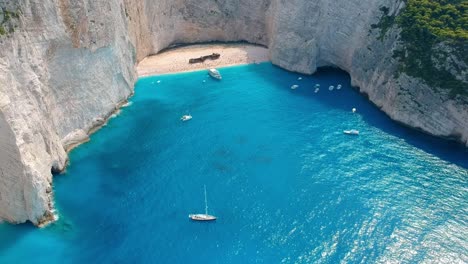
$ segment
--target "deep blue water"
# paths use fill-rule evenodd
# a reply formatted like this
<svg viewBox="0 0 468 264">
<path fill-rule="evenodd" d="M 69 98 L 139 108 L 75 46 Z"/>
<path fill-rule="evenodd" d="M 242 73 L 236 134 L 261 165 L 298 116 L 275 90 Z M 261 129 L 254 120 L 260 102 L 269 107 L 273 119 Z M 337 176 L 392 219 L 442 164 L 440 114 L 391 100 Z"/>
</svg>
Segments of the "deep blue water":
<svg viewBox="0 0 468 264">
<path fill-rule="evenodd" d="M 450 263 L 468 262 L 468 152 L 458 145 L 433 138 L 403 127 L 393 122 L 350 86 L 349 75 L 329 68 L 310 77 L 284 71 L 267 63 L 221 69 L 222 81 L 211 80 L 205 72 L 198 72 L 158 76 L 140 79 L 131 106 L 125 108 L 103 128 L 92 136 L 92 140 L 72 151 L 67 172 L 54 178 L 55 198 L 60 217 L 59 221 L 43 229 L 37 229 L 28 224 L 16 226 L 0 224 L 0 263 L 294 263 L 417 263 L 421 262 Z M 203 184 L 207 186 L 210 212 L 219 218 L 215 223 L 190 222 L 186 215 L 204 210 Z M 360 130 L 360 136 L 346 136 L 341 131 L 354 128 Z M 194 116 L 188 123 L 178 119 L 187 112 Z M 328 91 L 328 85 L 343 84 L 342 90 Z M 314 93 L 315 83 L 321 84 L 320 92 Z M 301 86 L 295 90 L 289 89 L 294 83 Z M 353 107 L 357 108 L 357 113 L 350 112 Z"/>
</svg>

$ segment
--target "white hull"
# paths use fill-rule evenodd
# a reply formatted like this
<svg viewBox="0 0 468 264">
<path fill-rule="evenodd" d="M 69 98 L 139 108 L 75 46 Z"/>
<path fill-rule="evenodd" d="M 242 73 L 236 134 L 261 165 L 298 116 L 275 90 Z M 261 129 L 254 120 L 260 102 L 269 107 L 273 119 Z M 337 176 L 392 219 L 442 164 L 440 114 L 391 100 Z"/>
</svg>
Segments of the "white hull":
<svg viewBox="0 0 468 264">
<path fill-rule="evenodd" d="M 355 130 L 344 130 L 343 133 L 349 135 L 359 135 L 359 131 Z"/>
<path fill-rule="evenodd" d="M 192 220 L 197 221 L 213 221 L 217 219 L 216 217 L 211 215 L 205 214 L 189 214 L 189 218 Z"/>
<path fill-rule="evenodd" d="M 183 121 L 187 121 L 192 119 L 192 116 L 190 115 L 185 115 L 181 117 L 182 122 Z"/>
<path fill-rule="evenodd" d="M 216 79 L 221 80 L 222 78 L 218 70 L 214 69 L 209 69 L 208 72 L 210 76 Z"/>
</svg>

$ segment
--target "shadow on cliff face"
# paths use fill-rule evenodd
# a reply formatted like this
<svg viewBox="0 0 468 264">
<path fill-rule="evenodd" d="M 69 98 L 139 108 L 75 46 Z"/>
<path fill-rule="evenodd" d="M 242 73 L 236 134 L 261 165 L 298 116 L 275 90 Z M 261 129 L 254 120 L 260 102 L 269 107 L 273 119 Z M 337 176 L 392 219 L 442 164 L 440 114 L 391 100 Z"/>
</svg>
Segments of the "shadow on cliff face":
<svg viewBox="0 0 468 264">
<path fill-rule="evenodd" d="M 183 42 L 177 42 L 172 44 L 165 48 L 160 50 L 156 53 L 152 53 L 147 55 L 148 56 L 156 55 L 173 49 L 198 45 L 246 45 L 257 46 L 261 47 L 268 48 L 267 46 L 257 43 L 254 43 L 246 41 L 241 40 L 239 41 L 219 41 L 213 40 L 215 41 L 207 41 L 191 42 L 187 43 Z M 252 59 L 252 54 L 247 51 L 246 50 L 246 54 L 249 59 Z M 209 50 L 206 55 L 210 54 Z"/>
<path fill-rule="evenodd" d="M 436 156 L 444 160 L 458 165 L 464 168 L 468 168 L 468 149 L 456 142 L 435 137 L 405 126 L 393 120 L 371 102 L 365 94 L 361 94 L 356 87 L 352 87 L 349 74 L 342 70 L 336 68 L 328 67 L 319 68 L 315 74 L 311 75 L 307 75 L 290 72 L 287 78 L 279 78 L 271 74 L 271 67 L 258 67 L 253 71 L 265 79 L 275 84 L 274 87 L 281 87 L 280 89 L 290 90 L 292 96 L 299 96 L 308 98 L 335 109 L 351 112 L 352 108 L 356 108 L 360 118 L 370 125 L 386 133 L 402 139 L 409 144 L 426 152 Z M 316 84 L 320 84 L 319 92 L 314 92 Z M 275 71 L 283 71 L 285 70 L 273 65 Z M 292 90 L 291 85 L 299 85 L 299 88 Z M 342 89 L 338 90 L 336 88 L 338 84 L 342 84 Z M 331 92 L 328 87 L 333 84 L 334 88 Z M 257 65 L 251 65 L 252 68 Z"/>
</svg>

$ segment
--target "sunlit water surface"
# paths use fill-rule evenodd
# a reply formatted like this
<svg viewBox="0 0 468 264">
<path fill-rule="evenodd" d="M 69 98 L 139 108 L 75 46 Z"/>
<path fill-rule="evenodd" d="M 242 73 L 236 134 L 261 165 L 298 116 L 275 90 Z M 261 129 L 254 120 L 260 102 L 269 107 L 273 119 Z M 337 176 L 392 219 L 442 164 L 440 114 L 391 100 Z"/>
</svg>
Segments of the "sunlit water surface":
<svg viewBox="0 0 468 264">
<path fill-rule="evenodd" d="M 204 71 L 143 78 L 138 83 L 131 104 L 92 137 L 91 142 L 82 145 L 70 154 L 71 164 L 64 175 L 54 177 L 55 200 L 61 220 L 45 228 L 37 229 L 29 225 L 0 225 L 0 263 L 294 263 L 420 263 L 468 263 L 468 209 L 468 152 L 457 145 L 432 138 L 402 127 L 393 122 L 351 87 L 348 75 L 336 70 L 323 70 L 312 76 L 303 76 L 285 71 L 266 63 L 221 69 L 222 81 L 211 80 Z M 209 212 L 219 218 L 213 223 L 191 222 L 186 215 L 204 211 L 203 184 L 208 190 Z M 359 129 L 360 136 L 343 135 L 344 129 Z M 181 123 L 180 116 L 191 113 L 193 120 Z M 289 88 L 294 84 L 300 85 L 296 90 Z M 314 92 L 318 82 L 321 91 Z"/>
</svg>

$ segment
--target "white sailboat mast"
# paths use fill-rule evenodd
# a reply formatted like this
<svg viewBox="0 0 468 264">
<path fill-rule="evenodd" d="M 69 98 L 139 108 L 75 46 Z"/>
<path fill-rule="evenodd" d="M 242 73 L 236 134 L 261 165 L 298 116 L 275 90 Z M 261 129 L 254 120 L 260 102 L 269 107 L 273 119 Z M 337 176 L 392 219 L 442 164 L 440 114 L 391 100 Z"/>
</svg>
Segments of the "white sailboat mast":
<svg viewBox="0 0 468 264">
<path fill-rule="evenodd" d="M 206 185 L 204 185 L 205 202 L 205 214 L 208 215 L 208 211 L 207 198 Z"/>
</svg>

